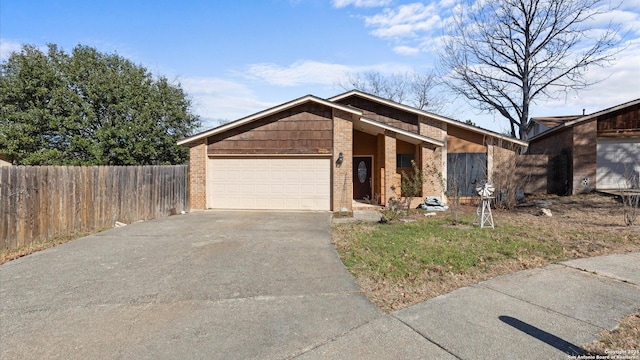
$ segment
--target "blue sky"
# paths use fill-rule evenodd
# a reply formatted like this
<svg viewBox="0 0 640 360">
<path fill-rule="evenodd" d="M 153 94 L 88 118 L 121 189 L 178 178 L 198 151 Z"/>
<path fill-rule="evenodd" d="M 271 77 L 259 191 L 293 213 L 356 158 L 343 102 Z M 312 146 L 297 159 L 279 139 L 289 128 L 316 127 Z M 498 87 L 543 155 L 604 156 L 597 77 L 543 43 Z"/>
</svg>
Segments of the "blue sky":
<svg viewBox="0 0 640 360">
<path fill-rule="evenodd" d="M 213 126 L 216 119 L 234 120 L 307 94 L 329 97 L 344 91 L 336 85 L 349 72 L 376 70 L 384 73 L 415 70 L 427 71 L 435 66 L 437 41 L 442 34 L 442 25 L 450 15 L 455 0 L 424 2 L 389 0 L 329 0 L 143 1 L 127 0 L 75 1 L 1 0 L 0 5 L 0 56 L 2 60 L 25 43 L 41 46 L 53 42 L 69 52 L 76 44 L 91 45 L 104 52 L 115 52 L 148 68 L 151 72 L 179 81 L 192 98 L 195 112 L 201 116 L 207 126 Z M 605 80 L 590 89 L 566 95 L 562 99 L 535 104 L 531 116 L 576 114 L 585 109 L 589 113 L 640 97 L 640 0 L 624 0 L 620 7 L 600 22 L 611 20 L 623 24 L 626 48 L 611 67 L 591 69 L 588 77 Z M 462 120 L 471 119 L 481 126 L 498 131 L 506 130 L 509 124 L 498 115 L 479 114 L 468 104 L 451 96 L 441 114 Z"/>
</svg>

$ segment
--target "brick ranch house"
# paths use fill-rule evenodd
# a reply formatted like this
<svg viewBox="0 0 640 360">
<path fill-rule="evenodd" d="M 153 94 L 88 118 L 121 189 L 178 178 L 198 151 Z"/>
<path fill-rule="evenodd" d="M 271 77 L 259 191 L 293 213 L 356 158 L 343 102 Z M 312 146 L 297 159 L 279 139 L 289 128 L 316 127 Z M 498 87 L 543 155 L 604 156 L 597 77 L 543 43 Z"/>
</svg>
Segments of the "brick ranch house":
<svg viewBox="0 0 640 360">
<path fill-rule="evenodd" d="M 526 142 L 514 139 L 477 127 L 358 91 L 350 91 L 328 99 L 308 95 L 189 137 L 177 143 L 190 148 L 190 209 L 282 209 L 305 210 L 352 210 L 354 200 L 368 199 L 385 206 L 391 197 L 400 195 L 400 173 L 412 171 L 411 160 L 428 175 L 419 196 L 443 196 L 442 178 L 484 179 L 501 170 L 501 164 L 515 158 L 515 151 L 526 146 Z M 467 183 L 462 190 L 462 195 L 471 195 L 473 186 Z"/>
<path fill-rule="evenodd" d="M 609 191 L 632 186 L 626 183 L 626 179 L 629 175 L 638 177 L 640 173 L 640 98 L 589 115 L 548 118 L 535 118 L 531 121 L 528 154 L 544 154 L 549 156 L 549 162 L 547 178 L 547 192 L 563 195 L 585 193 L 595 191 Z"/>
</svg>

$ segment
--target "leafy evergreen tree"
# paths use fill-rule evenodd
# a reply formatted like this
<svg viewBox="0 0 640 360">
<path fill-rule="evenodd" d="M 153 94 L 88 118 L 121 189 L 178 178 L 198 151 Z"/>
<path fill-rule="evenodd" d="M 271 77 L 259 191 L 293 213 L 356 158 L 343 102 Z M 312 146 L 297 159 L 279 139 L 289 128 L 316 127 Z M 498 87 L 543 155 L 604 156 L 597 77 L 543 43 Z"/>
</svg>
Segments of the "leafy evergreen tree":
<svg viewBox="0 0 640 360">
<path fill-rule="evenodd" d="M 190 111 L 190 100 L 179 85 L 172 84 L 164 77 L 155 77 L 146 69 L 116 54 L 104 54 L 91 47 L 77 45 L 69 55 L 51 43 L 46 54 L 34 46 L 27 45 L 0 64 L 0 153 L 5 153 L 14 164 L 35 165 L 134 165 L 183 163 L 187 159 L 188 149 L 177 146 L 176 141 L 192 134 L 200 125 L 200 119 Z"/>
</svg>

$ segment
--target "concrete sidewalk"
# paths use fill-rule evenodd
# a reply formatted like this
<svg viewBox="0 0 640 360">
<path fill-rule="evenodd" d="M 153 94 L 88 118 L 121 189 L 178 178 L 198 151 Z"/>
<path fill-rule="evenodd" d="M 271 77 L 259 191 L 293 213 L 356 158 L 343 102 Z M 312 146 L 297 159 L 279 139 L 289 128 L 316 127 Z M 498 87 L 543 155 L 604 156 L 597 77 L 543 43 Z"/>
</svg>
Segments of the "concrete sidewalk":
<svg viewBox="0 0 640 360">
<path fill-rule="evenodd" d="M 467 287 L 377 319 L 301 356 L 304 359 L 334 359 L 361 358 L 384 359 L 411 358 L 446 359 L 566 359 L 571 355 L 580 354 L 582 344 L 593 341 L 601 330 L 616 328 L 619 319 L 640 309 L 640 252 L 575 260 L 499 277 Z"/>
</svg>

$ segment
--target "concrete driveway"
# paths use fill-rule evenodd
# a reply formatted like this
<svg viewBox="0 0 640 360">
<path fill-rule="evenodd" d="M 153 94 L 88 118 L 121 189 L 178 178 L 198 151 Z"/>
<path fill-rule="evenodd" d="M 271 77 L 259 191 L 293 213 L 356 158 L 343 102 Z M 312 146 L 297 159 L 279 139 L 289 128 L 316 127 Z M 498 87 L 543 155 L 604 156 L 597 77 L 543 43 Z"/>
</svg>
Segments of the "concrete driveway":
<svg viewBox="0 0 640 360">
<path fill-rule="evenodd" d="M 134 224 L 84 238 L 4 264 L 0 268 L 0 358 L 5 359 L 122 359 L 245 359 L 249 358 L 272 359 L 295 357 L 316 348 L 382 316 L 381 312 L 368 302 L 340 261 L 330 241 L 330 213 L 240 212 L 201 212 Z"/>
</svg>

